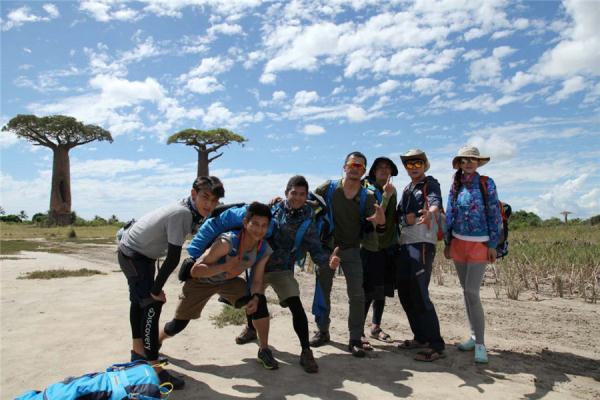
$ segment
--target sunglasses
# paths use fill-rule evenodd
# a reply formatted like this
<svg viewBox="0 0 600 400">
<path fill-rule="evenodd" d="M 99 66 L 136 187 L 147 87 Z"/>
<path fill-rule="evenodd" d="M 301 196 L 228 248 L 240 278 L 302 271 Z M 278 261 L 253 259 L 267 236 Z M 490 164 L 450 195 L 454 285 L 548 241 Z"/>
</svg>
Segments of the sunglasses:
<svg viewBox="0 0 600 400">
<path fill-rule="evenodd" d="M 425 163 L 423 160 L 412 160 L 404 163 L 405 168 L 409 170 L 416 169 L 424 167 Z"/>
<path fill-rule="evenodd" d="M 461 164 L 476 163 L 480 162 L 479 161 L 477 158 L 465 157 L 463 158 L 461 158 Z"/>
<path fill-rule="evenodd" d="M 347 166 L 345 167 L 358 169 L 363 169 L 366 167 L 361 163 L 355 162 L 354 163 L 350 163 L 344 164 Z"/>
</svg>

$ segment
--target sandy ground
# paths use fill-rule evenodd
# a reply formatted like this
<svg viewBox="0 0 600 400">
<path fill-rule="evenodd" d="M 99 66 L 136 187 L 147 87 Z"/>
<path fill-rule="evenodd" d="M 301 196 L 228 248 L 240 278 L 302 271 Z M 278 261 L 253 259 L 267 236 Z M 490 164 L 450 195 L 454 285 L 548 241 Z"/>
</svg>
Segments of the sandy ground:
<svg viewBox="0 0 600 400">
<path fill-rule="evenodd" d="M 396 398 L 451 399 L 479 398 L 494 399 L 600 399 L 600 304 L 587 304 L 578 299 L 543 299 L 539 301 L 496 299 L 490 286 L 482 289 L 487 321 L 486 341 L 490 350 L 490 364 L 482 366 L 473 365 L 471 353 L 460 353 L 454 346 L 467 332 L 462 296 L 455 277 L 448 275 L 443 286 L 431 285 L 432 298 L 440 316 L 442 332 L 448 344 L 447 358 L 433 363 L 413 362 L 414 351 L 398 351 L 393 346 L 372 340 L 375 350 L 367 359 L 355 359 L 345 351 L 347 306 L 344 277 L 336 277 L 334 284 L 331 344 L 314 350 L 321 372 L 315 375 L 306 374 L 298 364 L 299 345 L 292 328 L 289 312 L 274 304 L 269 305 L 272 313 L 270 343 L 281 366 L 278 371 L 265 371 L 255 360 L 257 349 L 256 344 L 236 345 L 233 340 L 241 327 L 229 326 L 221 329 L 214 327 L 208 317 L 219 312 L 222 306 L 213 298 L 200 319 L 191 323 L 186 330 L 163 346 L 163 354 L 169 358 L 175 373 L 186 378 L 186 389 L 172 394 L 170 399 L 382 399 Z M 130 349 L 127 286 L 116 262 L 115 246 L 79 246 L 74 254 L 55 254 L 28 252 L 1 261 L 1 327 L 0 399 L 9 399 L 28 389 L 39 389 L 66 377 L 102 370 L 113 363 L 127 361 Z M 79 269 L 84 267 L 98 269 L 108 274 L 89 277 L 46 280 L 16 280 L 17 276 L 28 271 L 53 268 Z M 397 299 L 388 299 L 383 326 L 397 340 L 410 337 L 407 322 Z M 173 316 L 180 285 L 173 275 L 165 287 L 168 299 L 162 315 L 165 322 Z M 305 308 L 309 309 L 314 279 L 309 273 L 297 272 L 302 288 Z"/>
</svg>

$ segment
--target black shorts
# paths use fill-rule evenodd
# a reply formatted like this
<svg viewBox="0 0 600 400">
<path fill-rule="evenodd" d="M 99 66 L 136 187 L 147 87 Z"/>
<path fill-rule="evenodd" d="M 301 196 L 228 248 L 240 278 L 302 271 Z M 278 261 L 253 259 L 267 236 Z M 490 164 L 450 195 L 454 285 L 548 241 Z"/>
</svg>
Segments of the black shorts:
<svg viewBox="0 0 600 400">
<path fill-rule="evenodd" d="M 127 279 L 131 302 L 143 306 L 151 296 L 151 290 L 154 283 L 155 269 L 155 260 L 149 258 L 137 253 L 132 257 L 128 257 L 119 250 L 118 253 L 118 261 L 122 271 Z"/>
</svg>

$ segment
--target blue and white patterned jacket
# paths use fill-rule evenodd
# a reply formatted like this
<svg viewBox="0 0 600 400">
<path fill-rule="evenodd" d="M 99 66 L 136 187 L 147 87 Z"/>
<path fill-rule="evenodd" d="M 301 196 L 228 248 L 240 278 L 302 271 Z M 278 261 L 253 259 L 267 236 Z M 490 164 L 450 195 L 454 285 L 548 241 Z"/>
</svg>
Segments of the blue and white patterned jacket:
<svg viewBox="0 0 600 400">
<path fill-rule="evenodd" d="M 487 248 L 496 248 L 500 238 L 502 222 L 495 182 L 491 178 L 487 178 L 488 207 L 486 211 L 483 195 L 480 188 L 480 175 L 476 173 L 469 176 L 463 176 L 461 180 L 461 185 L 458 192 L 458 196 L 455 195 L 454 185 L 451 186 L 446 211 L 446 219 L 448 234 L 454 233 L 466 237 L 481 237 L 488 236 Z"/>
</svg>

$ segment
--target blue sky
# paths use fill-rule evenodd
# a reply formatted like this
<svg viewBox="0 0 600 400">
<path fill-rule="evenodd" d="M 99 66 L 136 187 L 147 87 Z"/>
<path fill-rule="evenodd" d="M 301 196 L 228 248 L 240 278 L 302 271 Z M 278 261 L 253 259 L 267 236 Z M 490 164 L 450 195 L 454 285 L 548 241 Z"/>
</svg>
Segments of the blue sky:
<svg viewBox="0 0 600 400">
<path fill-rule="evenodd" d="M 93 143 L 71 150 L 73 209 L 84 217 L 117 215 L 121 220 L 137 216 L 187 195 L 196 171 L 196 151 L 184 145 L 166 145 L 166 137 L 182 129 L 226 127 L 250 139 L 245 146 L 231 145 L 211 166 L 211 173 L 224 179 L 227 201 L 265 201 L 282 191 L 289 176 L 304 173 L 313 187 L 332 177 L 340 177 L 344 156 L 355 149 L 364 152 L 370 161 L 383 154 L 399 162 L 399 154 L 416 147 L 426 150 L 432 165 L 429 173 L 439 179 L 446 196 L 452 176 L 451 160 L 461 146 L 472 143 L 493 160 L 479 171 L 495 179 L 501 199 L 549 219 L 565 209 L 582 219 L 600 213 L 600 5 L 597 1 L 529 2 L 444 0 L 440 1 L 304 1 L 152 0 L 133 2 L 107 1 L 69 2 L 1 2 L 2 126 L 16 114 L 65 114 L 110 130 L 114 143 Z M 0 136 L 1 164 L 1 206 L 11 214 L 24 209 L 28 214 L 48 210 L 52 162 L 51 151 L 2 132 Z M 403 168 L 393 182 L 399 190 L 409 182 Z"/>
</svg>

